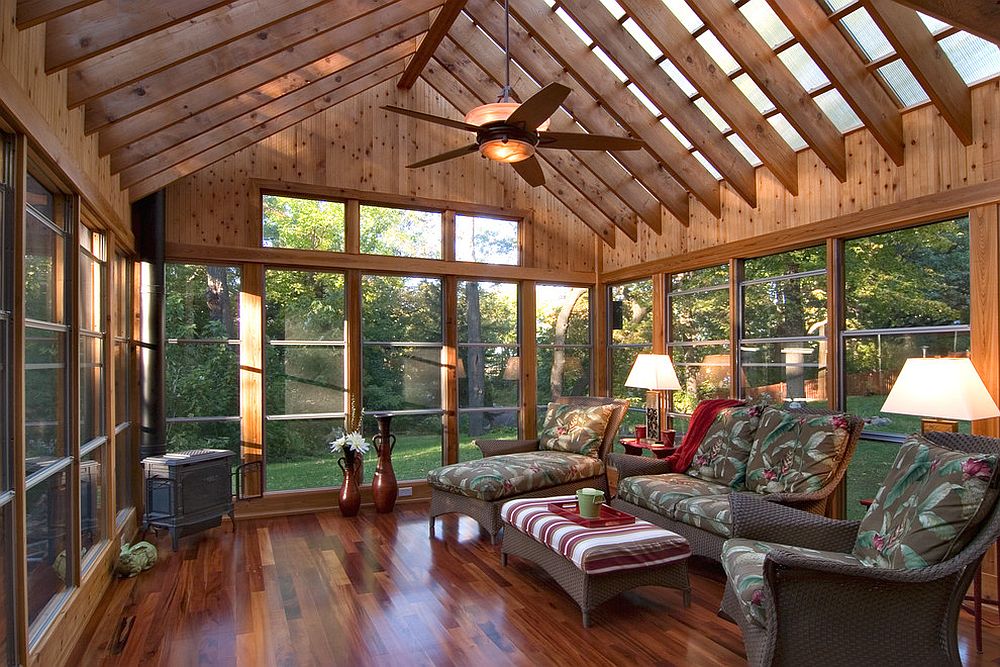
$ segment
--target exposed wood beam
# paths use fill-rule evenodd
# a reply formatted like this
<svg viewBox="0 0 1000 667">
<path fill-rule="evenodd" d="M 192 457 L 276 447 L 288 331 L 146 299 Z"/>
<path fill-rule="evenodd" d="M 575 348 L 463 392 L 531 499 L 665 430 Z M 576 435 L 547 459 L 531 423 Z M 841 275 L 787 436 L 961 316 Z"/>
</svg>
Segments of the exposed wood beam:
<svg viewBox="0 0 1000 667">
<path fill-rule="evenodd" d="M 1000 3 L 995 0 L 897 0 L 897 2 L 946 22 L 995 43 L 1000 44 Z"/>
<path fill-rule="evenodd" d="M 692 103 L 688 97 L 597 0 L 562 0 L 563 7 L 579 25 L 598 40 L 601 46 L 617 63 L 629 77 L 663 112 L 666 116 L 718 170 L 738 194 L 754 208 L 757 201 L 755 170 L 736 148 L 725 138 L 720 130 Z"/>
<path fill-rule="evenodd" d="M 172 0 L 168 3 L 161 0 L 105 0 L 100 3 L 83 8 L 48 21 L 45 30 L 46 51 L 45 56 L 46 72 L 51 73 L 100 54 L 149 34 L 195 17 L 224 5 L 229 0 Z"/>
<path fill-rule="evenodd" d="M 633 18 L 692 84 L 713 106 L 732 128 L 761 159 L 763 163 L 793 195 L 798 193 L 798 171 L 796 155 L 776 130 L 753 105 L 670 10 L 664 4 L 647 2 L 640 0 L 623 0 L 622 4 Z"/>
<path fill-rule="evenodd" d="M 253 44 L 263 41 L 254 37 L 239 41 L 141 81 L 138 87 L 129 87 L 87 105 L 85 124 L 88 131 L 118 120 L 117 125 L 101 133 L 100 150 L 104 153 L 231 98 L 268 83 L 284 75 L 309 66 L 377 32 L 390 30 L 407 21 L 419 21 L 426 28 L 428 21 L 425 13 L 438 0 L 411 0 L 395 2 L 356 0 L 357 7 L 384 5 L 372 12 L 354 16 L 345 8 L 351 0 L 345 0 L 335 27 L 296 44 L 284 46 L 275 52 L 268 44 L 266 57 L 254 60 L 259 54 Z M 323 76 L 324 68 L 320 63 L 315 74 Z M 196 78 L 202 71 L 207 73 L 207 81 Z M 282 94 L 280 90 L 270 90 L 270 95 Z M 286 26 L 279 26 L 274 32 L 282 32 Z M 139 116 L 127 117 L 140 111 Z"/>
<path fill-rule="evenodd" d="M 343 69 L 322 79 L 236 117 L 209 130 L 195 135 L 176 145 L 153 154 L 120 172 L 121 187 L 128 187 L 169 168 L 182 163 L 216 146 L 305 105 L 323 96 L 333 94 L 354 81 L 376 73 L 412 54 L 417 46 L 412 42 L 387 50 L 374 57 L 354 63 L 347 62 Z"/>
<path fill-rule="evenodd" d="M 67 104 L 72 108 L 180 62 L 224 45 L 245 35 L 252 34 L 267 40 L 269 27 L 309 8 L 324 4 L 325 0 L 286 0 L 280 3 L 263 0 L 237 0 L 186 22 L 143 37 L 70 68 L 67 80 Z M 197 77 L 191 84 L 201 83 L 202 79 Z"/>
<path fill-rule="evenodd" d="M 553 57 L 538 45 L 515 20 L 511 25 L 511 55 L 533 80 L 545 83 L 558 82 L 568 86 L 572 91 L 562 105 L 590 132 L 608 134 L 626 132 L 600 103 L 578 84 Z M 623 151 L 612 154 L 685 226 L 689 219 L 690 202 L 688 192 L 646 151 Z M 466 11 L 474 10 L 474 16 L 461 16 L 453 26 L 451 34 L 460 44 L 482 36 L 473 24 L 470 18 L 498 43 L 502 42 L 504 24 L 502 9 L 492 0 L 472 0 Z M 656 226 L 653 231 L 660 233 Z"/>
<path fill-rule="evenodd" d="M 604 151 L 580 151 L 572 153 L 608 188 L 612 191 L 649 225 L 658 231 L 661 226 L 661 204 L 633 178 L 631 174 Z M 442 48 L 448 48 L 448 53 L 455 54 L 460 49 L 491 77 L 497 85 L 501 85 L 504 77 L 504 55 L 487 37 L 478 31 L 467 17 L 461 17 L 455 24 L 449 37 Z M 527 76 L 519 76 L 516 65 L 512 63 L 512 80 L 516 80 L 515 97 L 522 102 L 542 88 Z M 580 131 L 571 117 L 560 108 L 551 118 L 551 130 L 574 132 Z"/>
<path fill-rule="evenodd" d="M 426 24 L 422 21 L 414 19 L 402 25 L 383 32 L 343 49 L 316 63 L 221 103 L 160 130 L 111 153 L 111 169 L 116 173 L 150 159 L 158 158 L 165 152 L 193 139 L 202 139 L 205 134 L 234 119 L 245 115 L 275 100 L 307 87 L 330 85 L 327 80 L 344 83 L 345 68 L 364 63 L 368 68 L 370 59 L 375 62 L 373 71 L 412 54 L 414 50 L 414 40 Z"/>
<path fill-rule="evenodd" d="M 447 0 L 435 18 L 428 32 L 423 39 L 419 48 L 407 65 L 406 69 L 397 84 L 398 88 L 408 90 L 413 86 L 420 74 L 435 52 L 456 19 L 466 4 L 467 0 Z"/>
<path fill-rule="evenodd" d="M 545 189 L 551 193 L 603 240 L 613 248 L 615 243 L 615 226 L 603 213 L 558 172 L 553 169 L 548 169 L 545 174 L 546 178 Z M 465 109 L 482 103 L 482 98 L 478 97 L 435 59 L 434 58 L 422 72 L 422 78 L 447 101 L 458 110 Z M 517 175 L 511 174 L 509 178 L 518 179 Z"/>
<path fill-rule="evenodd" d="M 603 103 L 608 110 L 631 134 L 643 140 L 653 156 L 686 188 L 716 216 L 721 214 L 720 184 L 687 150 L 624 86 L 553 12 L 543 4 L 532 0 L 519 0 L 511 3 L 511 13 L 540 44 L 572 74 L 576 86 L 584 88 Z"/>
<path fill-rule="evenodd" d="M 20 30 L 51 20 L 68 13 L 102 1 L 103 0 L 17 0 L 15 23 Z"/>
<path fill-rule="evenodd" d="M 206 167 L 262 140 L 269 136 L 294 125 L 337 104 L 401 74 L 404 68 L 401 61 L 367 76 L 345 85 L 335 92 L 314 100 L 283 115 L 259 125 L 180 164 L 158 173 L 147 179 L 135 184 L 129 188 L 130 200 L 135 201 L 177 180 Z"/>
<path fill-rule="evenodd" d="M 700 0 L 690 6 L 726 47 L 757 85 L 767 92 L 775 105 L 838 179 L 842 182 L 846 181 L 847 164 L 845 144 L 841 133 L 756 30 L 730 0 Z"/>
<path fill-rule="evenodd" d="M 973 140 L 971 91 L 916 12 L 891 0 L 864 0 L 864 4 L 875 21 L 928 95 L 935 106 L 964 145 L 969 146 Z"/>
<path fill-rule="evenodd" d="M 866 68 L 865 64 L 842 32 L 829 20 L 818 3 L 798 0 L 768 0 L 771 6 L 799 42 L 840 92 L 895 164 L 903 165 L 904 145 L 901 112 L 885 89 Z"/>
</svg>

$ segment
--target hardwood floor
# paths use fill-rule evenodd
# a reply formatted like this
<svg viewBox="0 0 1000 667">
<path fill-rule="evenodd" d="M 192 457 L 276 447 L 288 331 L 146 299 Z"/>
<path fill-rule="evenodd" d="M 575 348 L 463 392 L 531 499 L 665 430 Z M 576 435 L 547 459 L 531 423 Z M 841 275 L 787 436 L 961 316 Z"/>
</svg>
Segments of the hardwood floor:
<svg viewBox="0 0 1000 667">
<path fill-rule="evenodd" d="M 471 520 L 451 514 L 438 521 L 435 540 L 427 538 L 426 505 L 398 506 L 395 514 L 377 515 L 367 507 L 358 518 L 346 519 L 332 513 L 240 522 L 234 535 L 228 526 L 182 540 L 180 552 L 173 553 L 164 534 L 157 541 L 162 559 L 154 569 L 133 579 L 117 582 L 106 597 L 87 635 L 91 641 L 78 647 L 76 665 L 550 665 L 662 664 L 667 665 L 741 665 L 744 657 L 739 628 L 715 616 L 724 586 L 721 571 L 706 563 L 693 563 L 693 606 L 684 609 L 679 591 L 645 587 L 610 601 L 593 613 L 594 628 L 582 629 L 578 607 L 538 568 L 513 558 L 509 567 L 501 568 L 497 551 Z M 971 647 L 972 621 L 964 616 L 960 626 L 967 665 L 1000 664 L 1000 638 L 996 629 L 985 629 L 985 655 L 977 656 Z"/>
</svg>

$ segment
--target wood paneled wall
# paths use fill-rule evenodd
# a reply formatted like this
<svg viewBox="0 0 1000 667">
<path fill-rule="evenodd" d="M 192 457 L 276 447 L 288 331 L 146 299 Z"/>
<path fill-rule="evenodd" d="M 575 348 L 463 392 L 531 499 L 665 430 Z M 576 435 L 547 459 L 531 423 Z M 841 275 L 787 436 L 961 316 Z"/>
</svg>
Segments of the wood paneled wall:
<svg viewBox="0 0 1000 667">
<path fill-rule="evenodd" d="M 460 146 L 471 138 L 464 133 L 382 111 L 380 105 L 393 104 L 458 118 L 462 115 L 421 80 L 409 91 L 398 90 L 391 80 L 281 132 L 167 187 L 168 242 L 247 247 L 256 245 L 261 223 L 251 179 L 264 179 L 348 189 L 502 207 L 529 212 L 531 247 L 526 249 L 526 265 L 547 269 L 595 272 L 594 235 L 576 216 L 544 189 L 527 188 L 510 168 L 471 156 L 434 167 L 417 170 L 407 170 L 404 164 Z"/>
</svg>

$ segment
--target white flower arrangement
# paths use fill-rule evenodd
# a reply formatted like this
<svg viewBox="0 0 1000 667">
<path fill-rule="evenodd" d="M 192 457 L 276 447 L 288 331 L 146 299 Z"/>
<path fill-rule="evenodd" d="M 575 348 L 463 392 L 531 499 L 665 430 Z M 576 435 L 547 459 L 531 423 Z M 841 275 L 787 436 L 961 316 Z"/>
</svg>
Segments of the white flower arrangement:
<svg viewBox="0 0 1000 667">
<path fill-rule="evenodd" d="M 364 455 L 370 449 L 370 445 L 361 434 L 358 430 L 343 435 L 330 443 L 330 450 L 332 454 L 342 453 L 349 450 L 355 453 Z"/>
</svg>

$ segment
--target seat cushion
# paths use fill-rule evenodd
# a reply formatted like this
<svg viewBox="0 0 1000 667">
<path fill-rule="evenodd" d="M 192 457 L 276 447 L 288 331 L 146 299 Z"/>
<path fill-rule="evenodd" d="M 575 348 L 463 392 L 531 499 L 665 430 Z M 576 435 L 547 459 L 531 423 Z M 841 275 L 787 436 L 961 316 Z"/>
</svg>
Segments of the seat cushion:
<svg viewBox="0 0 1000 667">
<path fill-rule="evenodd" d="M 893 465 L 862 520 L 853 553 L 871 566 L 899 569 L 919 568 L 941 562 L 957 554 L 973 537 L 980 523 L 996 501 L 998 478 L 996 456 L 955 451 L 937 446 L 918 435 L 911 435 L 902 445 Z"/>
<path fill-rule="evenodd" d="M 558 403 L 549 403 L 542 429 L 539 434 L 539 449 L 574 453 L 597 457 L 610 418 L 616 407 L 614 403 L 592 406 Z"/>
<path fill-rule="evenodd" d="M 745 486 L 746 468 L 763 408 L 759 406 L 740 406 L 721 410 L 717 415 L 702 440 L 686 473 L 691 476 L 708 481 L 726 484 L 735 490 L 743 490 Z"/>
<path fill-rule="evenodd" d="M 768 408 L 764 411 L 756 435 L 747 470 L 746 489 L 759 493 L 811 493 L 821 489 L 837 469 L 845 453 L 850 434 L 850 419 L 845 415 L 811 415 Z"/>
<path fill-rule="evenodd" d="M 731 491 L 727 485 L 697 479 L 681 473 L 666 473 L 668 474 L 633 476 L 620 481 L 617 488 L 617 494 L 620 499 L 657 513 L 667 518 L 673 518 L 674 507 L 681 500 L 698 496 L 708 496 L 726 494 Z"/>
<path fill-rule="evenodd" d="M 433 469 L 428 474 L 428 483 L 434 488 L 487 501 L 493 501 L 576 481 L 604 475 L 604 465 L 599 459 L 589 456 L 564 452 L 546 451 L 535 451 L 495 456 L 454 464 Z"/>
<path fill-rule="evenodd" d="M 823 551 L 744 539 L 728 539 L 723 546 L 722 561 L 727 577 L 727 583 L 737 596 L 746 617 L 755 624 L 766 627 L 769 610 L 765 602 L 763 572 L 766 555 L 771 551 L 780 550 L 818 559 L 854 565 L 863 565 L 858 558 L 850 554 Z"/>
<path fill-rule="evenodd" d="M 677 502 L 673 510 L 673 519 L 686 524 L 697 527 L 723 537 L 732 537 L 731 510 L 728 494 L 722 495 L 699 496 L 683 499 Z"/>
</svg>

